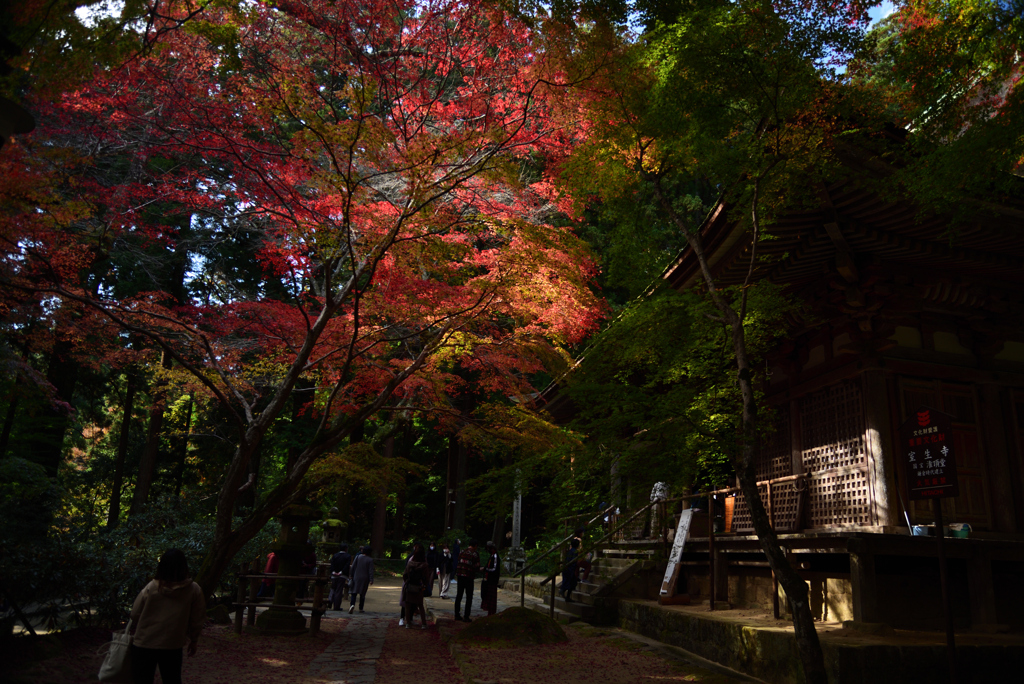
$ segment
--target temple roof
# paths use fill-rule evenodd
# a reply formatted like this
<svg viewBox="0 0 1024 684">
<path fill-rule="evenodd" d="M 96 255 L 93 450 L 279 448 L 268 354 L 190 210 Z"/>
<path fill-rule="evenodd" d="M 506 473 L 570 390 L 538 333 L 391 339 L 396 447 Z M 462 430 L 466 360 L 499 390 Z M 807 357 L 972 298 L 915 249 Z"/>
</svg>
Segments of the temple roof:
<svg viewBox="0 0 1024 684">
<path fill-rule="evenodd" d="M 954 224 L 946 217 L 926 214 L 909 202 L 891 202 L 849 180 L 822 187 L 817 208 L 789 212 L 765 228 L 771 238 L 760 241 L 755 279 L 767 278 L 780 284 L 797 285 L 810 282 L 829 272 L 839 271 L 848 281 L 856 280 L 857 263 L 866 257 L 936 271 L 950 270 L 958 275 L 973 275 L 1024 282 L 1024 208 L 978 201 L 977 219 Z M 700 229 L 713 273 L 722 285 L 742 284 L 749 268 L 751 235 L 743 221 L 731 219 L 728 205 L 721 203 L 713 209 Z M 665 271 L 662 277 L 679 290 L 699 281 L 699 269 L 692 251 L 687 247 Z"/>
</svg>

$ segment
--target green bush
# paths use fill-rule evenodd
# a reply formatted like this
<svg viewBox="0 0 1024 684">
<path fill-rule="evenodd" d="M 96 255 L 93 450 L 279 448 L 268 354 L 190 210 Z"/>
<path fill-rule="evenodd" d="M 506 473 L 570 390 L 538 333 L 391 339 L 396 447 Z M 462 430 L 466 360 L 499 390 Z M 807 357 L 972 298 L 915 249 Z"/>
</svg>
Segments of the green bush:
<svg viewBox="0 0 1024 684">
<path fill-rule="evenodd" d="M 133 517 L 114 530 L 92 530 L 71 520 L 57 518 L 43 532 L 12 546 L 5 545 L 0 561 L 0 573 L 12 598 L 22 606 L 33 605 L 37 614 L 43 613 L 51 629 L 61 629 L 69 620 L 72 625 L 85 624 L 116 625 L 126 617 L 137 593 L 153 577 L 160 554 L 168 548 L 179 548 L 186 554 L 192 574 L 197 571 L 213 538 L 214 520 L 180 501 L 162 500 L 152 503 L 144 513 Z M 272 533 L 266 529 L 245 546 L 236 558 L 237 564 L 264 557 L 273 539 Z M 230 577 L 221 586 L 229 594 L 234 591 Z"/>
</svg>

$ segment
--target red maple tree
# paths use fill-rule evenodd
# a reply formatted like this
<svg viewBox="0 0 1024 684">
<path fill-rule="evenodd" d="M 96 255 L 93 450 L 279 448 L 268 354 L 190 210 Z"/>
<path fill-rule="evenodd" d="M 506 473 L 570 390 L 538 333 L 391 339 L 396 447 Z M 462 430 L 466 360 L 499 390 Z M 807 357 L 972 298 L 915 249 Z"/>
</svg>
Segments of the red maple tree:
<svg viewBox="0 0 1024 684">
<path fill-rule="evenodd" d="M 562 138 L 548 114 L 549 79 L 528 27 L 489 3 L 472 0 L 413 2 L 286 0 L 208 10 L 173 32 L 155 21 L 151 50 L 116 69 L 99 69 L 87 84 L 48 103 L 37 102 L 41 130 L 5 159 L 6 192 L 18 187 L 19 207 L 2 218 L 6 292 L 76 310 L 82 320 L 143 339 L 191 376 L 191 384 L 222 404 L 236 430 L 236 450 L 219 489 L 215 538 L 196 580 L 209 592 L 236 552 L 274 515 L 303 493 L 309 467 L 341 446 L 356 425 L 386 406 L 439 407 L 471 377 L 484 391 L 517 394 L 530 391 L 528 376 L 542 367 L 536 350 L 578 341 L 595 327 L 603 309 L 589 287 L 595 266 L 570 229 L 552 224 L 566 210 L 543 176 L 546 162 L 561 154 Z M 231 520 L 250 459 L 300 383 L 315 386 L 316 435 L 299 449 L 283 481 L 265 496 L 240 524 Z M 141 254 L 158 251 L 175 263 L 173 278 L 141 278 Z M 263 270 L 258 278 L 240 268 L 217 270 L 227 258 Z M 239 256 L 238 232 L 259 236 L 250 252 Z"/>
</svg>

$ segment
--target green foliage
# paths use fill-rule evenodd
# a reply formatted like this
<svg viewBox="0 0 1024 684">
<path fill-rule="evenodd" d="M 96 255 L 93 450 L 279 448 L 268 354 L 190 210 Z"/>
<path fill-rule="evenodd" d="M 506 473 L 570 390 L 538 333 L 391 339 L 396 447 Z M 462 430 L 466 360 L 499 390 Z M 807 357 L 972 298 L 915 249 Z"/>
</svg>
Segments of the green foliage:
<svg viewBox="0 0 1024 684">
<path fill-rule="evenodd" d="M 572 427 L 587 438 L 585 456 L 578 459 L 577 466 L 607 472 L 614 464 L 621 474 L 647 486 L 659 480 L 678 487 L 722 485 L 730 471 L 729 459 L 737 444 L 741 400 L 735 382 L 735 362 L 728 330 L 714 319 L 716 312 L 706 297 L 696 292 L 680 293 L 665 287 L 642 298 L 626 309 L 589 349 L 576 372 L 566 378 L 566 391 L 579 411 Z M 785 331 L 784 317 L 794 306 L 777 287 L 763 281 L 748 289 L 748 310 L 745 322 L 748 351 L 754 360 L 764 355 Z M 735 300 L 739 291 L 731 290 L 724 293 Z"/>
<path fill-rule="evenodd" d="M 0 458 L 0 548 L 5 556 L 23 545 L 44 536 L 51 523 L 54 509 L 59 499 L 59 491 L 46 474 L 42 466 L 17 457 Z"/>
<path fill-rule="evenodd" d="M 213 537 L 213 518 L 188 502 L 165 500 L 152 503 L 144 513 L 133 517 L 113 531 L 99 530 L 73 513 L 81 507 L 74 505 L 73 496 L 65 494 L 64 506 L 48 528 L 15 546 L 4 545 L 5 552 L 0 558 L 0 573 L 13 597 L 20 605 L 37 604 L 53 628 L 63 628 L 68 614 L 72 625 L 83 624 L 113 625 L 123 620 L 138 592 L 153 577 L 160 554 L 168 548 L 180 548 L 187 556 L 191 573 L 196 573 Z M 264 529 L 237 554 L 236 563 L 245 563 L 265 556 L 273 539 L 272 529 Z M 221 588 L 230 595 L 234 586 L 227 580 Z"/>
<path fill-rule="evenodd" d="M 1020 57 L 1024 44 L 1024 17 L 1021 0 L 908 0 L 872 31 L 851 69 L 854 82 L 900 129 L 901 144 L 884 150 L 884 159 L 892 164 L 892 172 L 878 188 L 893 195 L 908 194 L 927 209 L 969 221 L 986 208 L 979 198 L 1019 197 L 1022 191 L 1019 178 L 1024 160 L 1024 91 L 1021 85 Z"/>
</svg>

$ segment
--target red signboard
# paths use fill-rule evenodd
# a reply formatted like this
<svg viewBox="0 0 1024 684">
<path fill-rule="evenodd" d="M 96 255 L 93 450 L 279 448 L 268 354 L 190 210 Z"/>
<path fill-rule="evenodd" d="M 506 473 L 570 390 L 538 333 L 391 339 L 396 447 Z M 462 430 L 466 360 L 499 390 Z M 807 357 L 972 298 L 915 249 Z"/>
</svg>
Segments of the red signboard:
<svg viewBox="0 0 1024 684">
<path fill-rule="evenodd" d="M 910 500 L 955 497 L 959 495 L 956 464 L 953 446 L 952 425 L 952 416 L 927 407 L 920 407 L 899 429 L 900 451 L 905 468 Z"/>
</svg>

